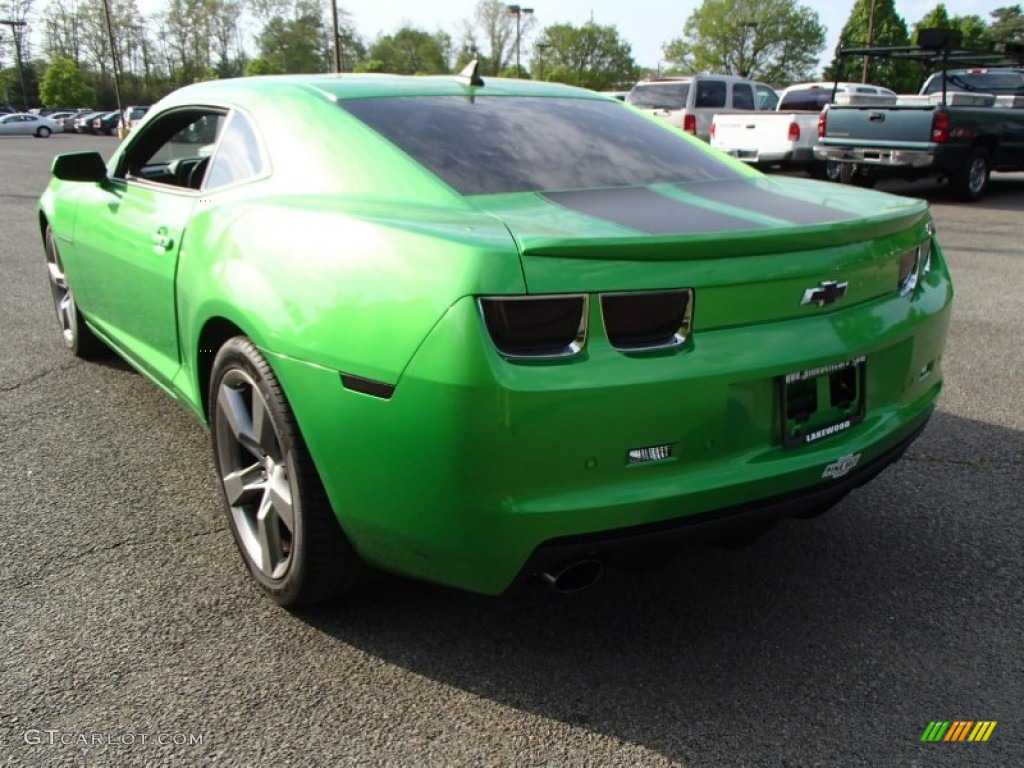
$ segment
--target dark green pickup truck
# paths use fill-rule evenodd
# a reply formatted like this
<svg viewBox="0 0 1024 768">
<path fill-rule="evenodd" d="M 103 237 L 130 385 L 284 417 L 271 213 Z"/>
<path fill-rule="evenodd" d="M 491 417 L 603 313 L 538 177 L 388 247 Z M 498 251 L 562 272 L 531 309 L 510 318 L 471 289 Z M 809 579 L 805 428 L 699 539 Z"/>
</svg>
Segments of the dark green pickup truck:
<svg viewBox="0 0 1024 768">
<path fill-rule="evenodd" d="M 948 180 L 957 197 L 971 202 L 983 196 L 992 171 L 1024 171 L 1024 68 L 976 68 L 946 69 L 929 77 L 918 95 L 893 97 L 867 104 L 830 105 L 819 118 L 819 142 L 815 149 L 816 159 L 840 163 L 842 181 L 868 186 L 881 176 L 913 178 L 931 176 Z"/>
</svg>

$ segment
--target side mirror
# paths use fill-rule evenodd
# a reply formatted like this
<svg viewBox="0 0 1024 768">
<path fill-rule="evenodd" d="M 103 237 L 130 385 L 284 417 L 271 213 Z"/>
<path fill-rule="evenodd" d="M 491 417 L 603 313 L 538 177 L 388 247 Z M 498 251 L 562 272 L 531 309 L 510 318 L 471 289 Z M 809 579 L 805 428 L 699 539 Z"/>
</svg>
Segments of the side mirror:
<svg viewBox="0 0 1024 768">
<path fill-rule="evenodd" d="M 52 175 L 59 180 L 79 182 L 98 182 L 104 180 L 107 176 L 106 164 L 98 152 L 87 151 L 61 154 L 55 157 L 51 169 Z"/>
</svg>

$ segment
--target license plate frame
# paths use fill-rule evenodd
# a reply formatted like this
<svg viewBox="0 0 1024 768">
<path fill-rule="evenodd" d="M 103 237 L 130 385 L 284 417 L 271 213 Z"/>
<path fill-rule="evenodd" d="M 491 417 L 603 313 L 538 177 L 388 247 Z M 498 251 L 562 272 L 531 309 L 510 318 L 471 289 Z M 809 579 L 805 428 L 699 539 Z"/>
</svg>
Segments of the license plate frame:
<svg viewBox="0 0 1024 768">
<path fill-rule="evenodd" d="M 866 355 L 783 375 L 777 378 L 782 444 L 787 448 L 809 445 L 845 432 L 864 419 L 867 410 L 866 395 Z"/>
</svg>

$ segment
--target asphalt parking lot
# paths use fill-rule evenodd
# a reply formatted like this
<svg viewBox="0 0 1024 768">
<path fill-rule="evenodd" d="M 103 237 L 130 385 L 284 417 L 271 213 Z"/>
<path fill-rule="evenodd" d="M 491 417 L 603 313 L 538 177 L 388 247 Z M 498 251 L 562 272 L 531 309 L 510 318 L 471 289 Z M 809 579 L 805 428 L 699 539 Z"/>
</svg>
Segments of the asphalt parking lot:
<svg viewBox="0 0 1024 768">
<path fill-rule="evenodd" d="M 932 423 L 907 456 L 825 517 L 784 523 L 752 546 L 739 550 L 692 549 L 655 574 L 612 574 L 584 593 L 566 597 L 538 587 L 491 599 L 394 578 L 384 578 L 341 606 L 295 616 L 272 606 L 250 585 L 222 516 L 206 431 L 192 417 L 124 364 L 74 361 L 61 347 L 46 280 L 35 207 L 55 152 L 96 147 L 110 153 L 117 140 L 97 137 L 0 138 L 0 457 L 0 766 L 212 765 L 575 766 L 1024 766 L 1024 343 L 1024 174 L 995 175 L 989 197 L 975 205 L 957 204 L 931 182 L 885 184 L 883 189 L 930 198 L 958 292 L 946 360 L 947 385 Z M 922 732 L 934 720 L 998 722 L 986 743 L 921 743 Z"/>
</svg>

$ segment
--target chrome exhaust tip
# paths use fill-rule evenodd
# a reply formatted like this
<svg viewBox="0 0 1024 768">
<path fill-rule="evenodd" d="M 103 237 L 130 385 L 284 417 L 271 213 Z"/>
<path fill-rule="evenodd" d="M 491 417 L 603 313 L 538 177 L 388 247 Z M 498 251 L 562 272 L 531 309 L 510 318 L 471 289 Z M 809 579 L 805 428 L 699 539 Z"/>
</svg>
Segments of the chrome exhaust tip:
<svg viewBox="0 0 1024 768">
<path fill-rule="evenodd" d="M 542 581 L 555 590 L 564 593 L 578 592 L 590 586 L 600 578 L 604 570 L 604 566 L 601 560 L 591 558 L 572 562 L 556 570 L 543 572 L 539 574 Z"/>
</svg>

